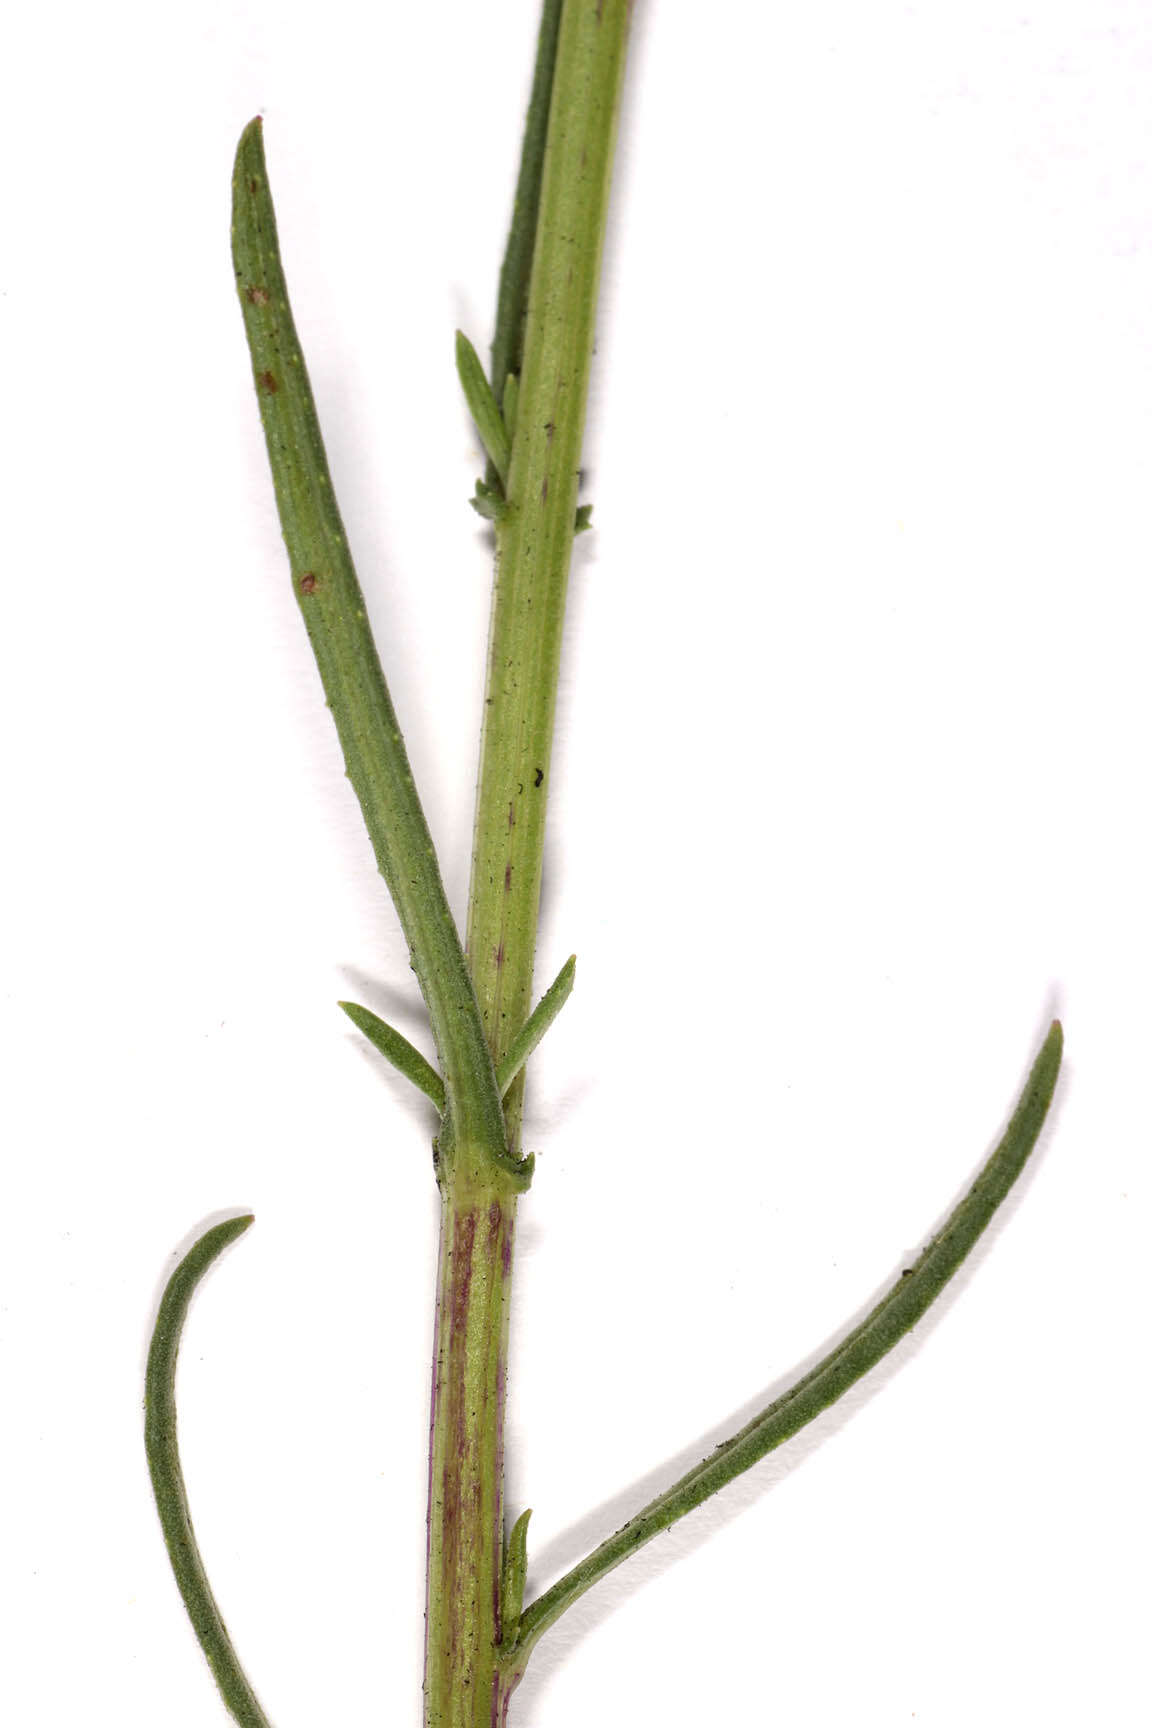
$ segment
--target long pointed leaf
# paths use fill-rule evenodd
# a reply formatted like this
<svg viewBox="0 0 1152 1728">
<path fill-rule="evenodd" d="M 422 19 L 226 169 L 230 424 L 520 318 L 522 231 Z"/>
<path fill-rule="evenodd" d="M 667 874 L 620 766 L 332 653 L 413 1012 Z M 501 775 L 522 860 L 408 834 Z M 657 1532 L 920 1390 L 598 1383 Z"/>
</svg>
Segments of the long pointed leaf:
<svg viewBox="0 0 1152 1728">
<path fill-rule="evenodd" d="M 544 0 L 511 224 L 500 274 L 496 323 L 491 352 L 493 391 L 502 407 L 508 373 L 519 374 L 522 365 L 524 324 L 536 235 L 547 134 L 563 0 Z"/>
<path fill-rule="evenodd" d="M 387 689 L 334 493 L 314 401 L 288 298 L 259 120 L 246 127 L 238 147 L 233 182 L 233 260 L 279 513 L 295 590 L 340 740 L 350 781 L 357 795 L 378 863 L 394 901 L 429 1014 L 449 1101 L 450 1123 L 441 1144 L 450 1159 L 456 1139 L 483 1150 L 491 1162 L 522 1182 L 524 1174 L 507 1152 L 504 1117 L 474 991 L 397 720 Z"/>
<path fill-rule="evenodd" d="M 210 1588 L 191 1523 L 178 1448 L 175 1394 L 175 1380 L 180 1340 L 188 1309 L 199 1283 L 223 1251 L 253 1223 L 251 1214 L 225 1221 L 206 1232 L 178 1265 L 164 1291 L 151 1341 L 146 1372 L 145 1437 L 147 1460 L 164 1538 L 176 1581 L 193 1627 L 227 1707 L 242 1728 L 269 1728 L 268 1721 L 242 1668 Z"/>
<path fill-rule="evenodd" d="M 871 1313 L 821 1362 L 753 1420 L 624 1525 L 524 1611 L 516 1660 L 519 1666 L 534 1643 L 585 1591 L 648 1541 L 786 1441 L 833 1404 L 886 1355 L 921 1318 L 962 1263 L 1013 1186 L 1037 1140 L 1055 1088 L 1062 1054 L 1062 1029 L 1055 1021 L 1038 1055 L 1016 1109 L 1001 1141 L 962 1200 L 912 1268 L 905 1271 Z"/>
</svg>

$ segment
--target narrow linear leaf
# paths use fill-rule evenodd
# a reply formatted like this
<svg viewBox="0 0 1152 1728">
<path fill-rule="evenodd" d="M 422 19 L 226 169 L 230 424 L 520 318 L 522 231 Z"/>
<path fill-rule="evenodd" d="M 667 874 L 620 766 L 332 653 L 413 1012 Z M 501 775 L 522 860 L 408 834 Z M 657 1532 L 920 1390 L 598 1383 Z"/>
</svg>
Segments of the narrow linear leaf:
<svg viewBox="0 0 1152 1728">
<path fill-rule="evenodd" d="M 553 983 L 541 998 L 520 1031 L 512 1041 L 507 1052 L 497 1067 L 497 1086 L 503 1097 L 567 1001 L 574 986 L 576 959 L 574 954 L 564 964 Z"/>
<path fill-rule="evenodd" d="M 522 369 L 525 318 L 537 227 L 547 136 L 563 0 L 544 0 L 512 216 L 499 281 L 496 322 L 491 351 L 492 372 L 502 403 L 506 377 Z"/>
<path fill-rule="evenodd" d="M 365 1007 L 342 1000 L 338 1005 L 379 1052 L 402 1074 L 428 1096 L 442 1115 L 445 1107 L 445 1093 L 442 1079 L 435 1069 L 415 1046 L 397 1030 Z"/>
<path fill-rule="evenodd" d="M 509 455 L 509 437 L 501 411 L 474 347 L 463 332 L 456 331 L 456 367 L 468 408 L 492 464 L 502 484 L 506 486 Z"/>
<path fill-rule="evenodd" d="M 338 733 L 349 778 L 360 803 L 377 861 L 397 910 L 426 1003 L 450 1109 L 441 1149 L 448 1170 L 459 1142 L 482 1148 L 497 1161 L 507 1149 L 504 1115 L 472 981 L 449 905 L 398 722 L 385 681 L 334 492 L 312 392 L 289 302 L 259 120 L 248 125 L 239 141 L 233 180 L 233 260 L 280 520 L 295 591 Z"/>
<path fill-rule="evenodd" d="M 911 1269 L 907 1269 L 869 1315 L 821 1362 L 771 1405 L 622 1527 L 525 1610 L 521 1622 L 520 1651 L 525 1652 L 591 1586 L 635 1551 L 787 1440 L 843 1396 L 904 1337 L 927 1310 L 962 1263 L 1015 1183 L 1039 1136 L 1058 1078 L 1063 1042 L 1059 1021 L 1053 1023 L 1003 1138 L 960 1203 Z"/>
<path fill-rule="evenodd" d="M 527 1567 L 527 1532 L 532 1509 L 527 1509 L 518 1518 L 508 1536 L 503 1560 L 501 1594 L 501 1644 L 512 1648 L 518 1639 Z"/>
<path fill-rule="evenodd" d="M 519 381 L 516 373 L 509 373 L 506 380 L 501 405 L 502 414 L 510 446 L 515 436 L 519 391 Z"/>
<path fill-rule="evenodd" d="M 268 1721 L 241 1666 L 213 1596 L 192 1527 L 178 1451 L 175 1380 L 181 1334 L 192 1298 L 201 1280 L 223 1251 L 253 1223 L 251 1214 L 225 1221 L 206 1232 L 178 1265 L 164 1291 L 150 1345 L 146 1372 L 145 1442 L 148 1465 L 163 1534 L 175 1578 L 196 1635 L 228 1709 L 242 1728 L 268 1728 Z"/>
</svg>

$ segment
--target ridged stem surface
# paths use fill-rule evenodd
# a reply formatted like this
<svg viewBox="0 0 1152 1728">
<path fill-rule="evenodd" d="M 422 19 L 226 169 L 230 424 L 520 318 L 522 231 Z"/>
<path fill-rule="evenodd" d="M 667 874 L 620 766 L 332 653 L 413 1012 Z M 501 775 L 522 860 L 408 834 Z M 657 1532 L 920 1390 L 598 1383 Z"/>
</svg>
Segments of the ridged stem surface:
<svg viewBox="0 0 1152 1728">
<path fill-rule="evenodd" d="M 565 0 L 560 26 L 507 488 L 507 512 L 497 526 L 497 569 L 491 622 L 470 903 L 466 947 L 488 1044 L 498 1064 L 528 1015 L 531 996 L 560 651 L 574 527 L 599 278 L 630 8 L 629 0 Z M 517 1145 L 522 1081 L 517 1081 L 504 1101 L 510 1148 Z"/>
<path fill-rule="evenodd" d="M 489 1728 L 496 1718 L 501 1617 L 501 1571 L 503 1552 L 503 1430 L 510 1286 L 516 1202 L 511 1195 L 445 1192 L 442 1207 L 430 1437 L 425 1697 L 426 1728 Z"/>
<path fill-rule="evenodd" d="M 598 282 L 628 20 L 628 0 L 565 0 L 556 36 L 554 4 L 545 7 L 524 162 L 540 150 L 540 92 L 550 87 L 545 62 L 554 55 L 516 417 L 507 473 L 507 511 L 497 530 L 498 562 L 493 606 L 469 920 L 469 962 L 489 1050 L 499 1071 L 529 1019 L 551 740 L 568 568 L 571 555 Z M 502 1662 L 503 1405 L 514 1202 L 510 1196 L 446 1187 L 443 1207 L 431 1434 L 425 1728 L 490 1728 L 503 1721 L 518 1673 Z M 522 1080 L 517 1077 L 504 1098 L 509 1153 L 516 1152 Z M 499 328 L 512 331 L 517 319 L 506 266 Z M 514 221 L 511 250 L 526 239 L 523 207 Z M 514 363 L 517 344 L 496 345 Z"/>
</svg>

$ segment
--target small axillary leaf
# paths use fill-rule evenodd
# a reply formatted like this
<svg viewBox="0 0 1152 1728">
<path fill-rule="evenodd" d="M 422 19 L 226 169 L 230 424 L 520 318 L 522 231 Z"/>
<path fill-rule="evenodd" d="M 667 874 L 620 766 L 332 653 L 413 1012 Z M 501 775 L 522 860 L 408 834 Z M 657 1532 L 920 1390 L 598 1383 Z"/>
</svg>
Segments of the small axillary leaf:
<svg viewBox="0 0 1152 1728">
<path fill-rule="evenodd" d="M 528 1525 L 532 1509 L 526 1509 L 516 1521 L 506 1541 L 502 1570 L 501 1593 L 501 1648 L 510 1651 L 515 1647 L 518 1637 L 525 1587 L 527 1561 L 526 1546 Z"/>
<path fill-rule="evenodd" d="M 510 440 L 505 421 L 474 347 L 463 332 L 456 331 L 456 367 L 469 411 L 502 486 L 506 488 L 510 450 Z"/>
<path fill-rule="evenodd" d="M 446 1099 L 443 1079 L 416 1047 L 398 1031 L 370 1010 L 358 1004 L 341 1000 L 338 1005 L 379 1052 L 401 1073 L 430 1098 L 440 1114 L 444 1115 Z"/>
<path fill-rule="evenodd" d="M 572 955 L 564 964 L 553 983 L 539 1001 L 520 1031 L 512 1041 L 506 1054 L 497 1067 L 497 1085 L 503 1099 L 512 1083 L 538 1045 L 568 999 L 574 986 L 576 956 Z"/>
</svg>

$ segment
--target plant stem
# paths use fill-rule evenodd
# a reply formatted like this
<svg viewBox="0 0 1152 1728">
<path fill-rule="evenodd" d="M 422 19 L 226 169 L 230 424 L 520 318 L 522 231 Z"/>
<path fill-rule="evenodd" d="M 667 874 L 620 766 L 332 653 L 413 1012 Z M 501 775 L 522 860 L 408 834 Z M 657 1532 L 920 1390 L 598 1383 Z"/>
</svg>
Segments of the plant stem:
<svg viewBox="0 0 1152 1728">
<path fill-rule="evenodd" d="M 501 916 L 515 933 L 514 987 L 502 996 L 503 947 L 493 959 L 500 1010 L 485 1030 L 378 658 L 335 498 L 283 273 L 258 121 L 241 138 L 234 179 L 233 256 L 276 494 L 296 592 L 373 847 L 397 908 L 428 1008 L 444 1081 L 444 1125 L 439 1147 L 442 1223 L 431 1428 L 425 1709 L 429 1728 L 485 1728 L 505 1710 L 510 1681 L 499 1665 L 503 1557 L 502 1436 L 507 1320 L 516 1194 L 531 1172 L 515 1158 L 494 1060 L 510 1075 L 541 1027 L 524 1037 L 531 977 L 556 664 L 573 530 L 597 280 L 628 12 L 627 0 L 567 0 L 556 39 L 557 6 L 547 5 L 525 155 L 539 161 L 541 121 L 551 88 L 547 145 L 541 166 L 538 223 L 531 162 L 520 177 L 532 190 L 513 223 L 514 242 L 537 232 L 518 435 L 512 444 L 493 636 L 495 712 L 478 809 L 478 841 L 490 852 L 495 830 L 517 825 L 505 791 L 523 750 L 537 761 L 534 807 L 521 824 L 528 841 L 514 852 L 524 881 L 509 895 L 514 865 L 501 863 Z M 390 1056 L 439 1101 L 434 1077 L 407 1043 L 361 1012 Z M 500 320 L 508 355 L 515 358 L 522 290 L 506 270 Z M 504 703 L 509 671 L 528 701 Z M 543 1021 L 560 1005 L 562 991 L 543 1006 Z M 522 1081 L 511 1088 L 516 1116 Z M 506 740 L 519 728 L 519 753 Z"/>
<path fill-rule="evenodd" d="M 430 1436 L 425 1728 L 498 1728 L 536 1641 L 596 1579 L 824 1411 L 893 1347 L 935 1299 L 1007 1195 L 1040 1131 L 1060 1066 L 1061 1030 L 1054 1024 L 1002 1142 L 945 1226 L 867 1319 L 793 1387 L 525 1609 L 526 1514 L 504 1542 L 503 1431 L 510 1284 L 517 1198 L 532 1172 L 518 1154 L 524 1063 L 572 987 L 571 961 L 529 1017 L 567 570 L 578 520 L 577 492 L 600 269 L 631 0 L 545 0 L 516 207 L 501 286 L 490 390 L 470 342 L 458 341 L 461 376 L 494 465 L 475 502 L 496 524 L 496 565 L 466 952 L 454 924 L 346 544 L 282 272 L 258 121 L 241 138 L 234 184 L 234 261 L 292 579 L 372 844 L 395 903 L 428 1009 L 442 1072 L 369 1010 L 343 1005 L 380 1050 L 432 1098 L 444 1119 L 437 1167 L 442 1206 Z M 172 1389 L 179 1330 L 196 1280 L 247 1219 L 213 1229 L 178 1268 L 163 1302 L 149 1368 L 149 1459 L 166 1538 L 189 1611 L 232 1711 L 246 1728 L 263 1728 L 263 1716 L 225 1635 L 191 1536 L 176 1448 Z"/>
<path fill-rule="evenodd" d="M 466 949 L 488 1042 L 498 1065 L 527 1017 L 531 994 L 559 659 L 573 535 L 599 276 L 630 8 L 628 0 L 566 0 L 560 24 L 507 489 L 507 513 L 496 526 L 497 554 Z M 504 1100 L 510 1146 L 518 1145 L 523 1081 L 518 1079 Z M 492 379 L 498 395 L 505 379 Z"/>
<path fill-rule="evenodd" d="M 470 909 L 470 965 L 492 1058 L 502 1070 L 528 1020 L 560 639 L 572 542 L 596 300 L 629 11 L 628 0 L 566 0 L 553 51 L 554 6 L 546 6 L 524 158 L 539 150 L 539 92 L 547 80 L 539 65 L 554 53 L 549 114 L 516 414 L 506 485 L 507 512 L 500 523 Z M 523 1669 L 501 1664 L 503 1553 L 503 1405 L 515 1199 L 479 1184 L 464 1192 L 456 1182 L 444 1186 L 431 1429 L 425 1714 L 426 1728 L 488 1728 L 504 1720 L 511 1692 Z M 516 1077 L 504 1099 L 509 1152 L 516 1151 L 523 1079 Z M 506 264 L 500 326 L 510 333 L 517 321 Z M 526 215 L 521 208 L 512 227 L 522 245 Z M 498 399 L 506 380 L 493 380 Z"/>
<path fill-rule="evenodd" d="M 430 1434 L 425 1690 L 425 1721 L 429 1728 L 490 1728 L 497 1715 L 503 1547 L 503 1433 L 509 1297 L 516 1199 L 482 1192 L 467 1194 L 445 1191 L 442 1202 Z"/>
</svg>

